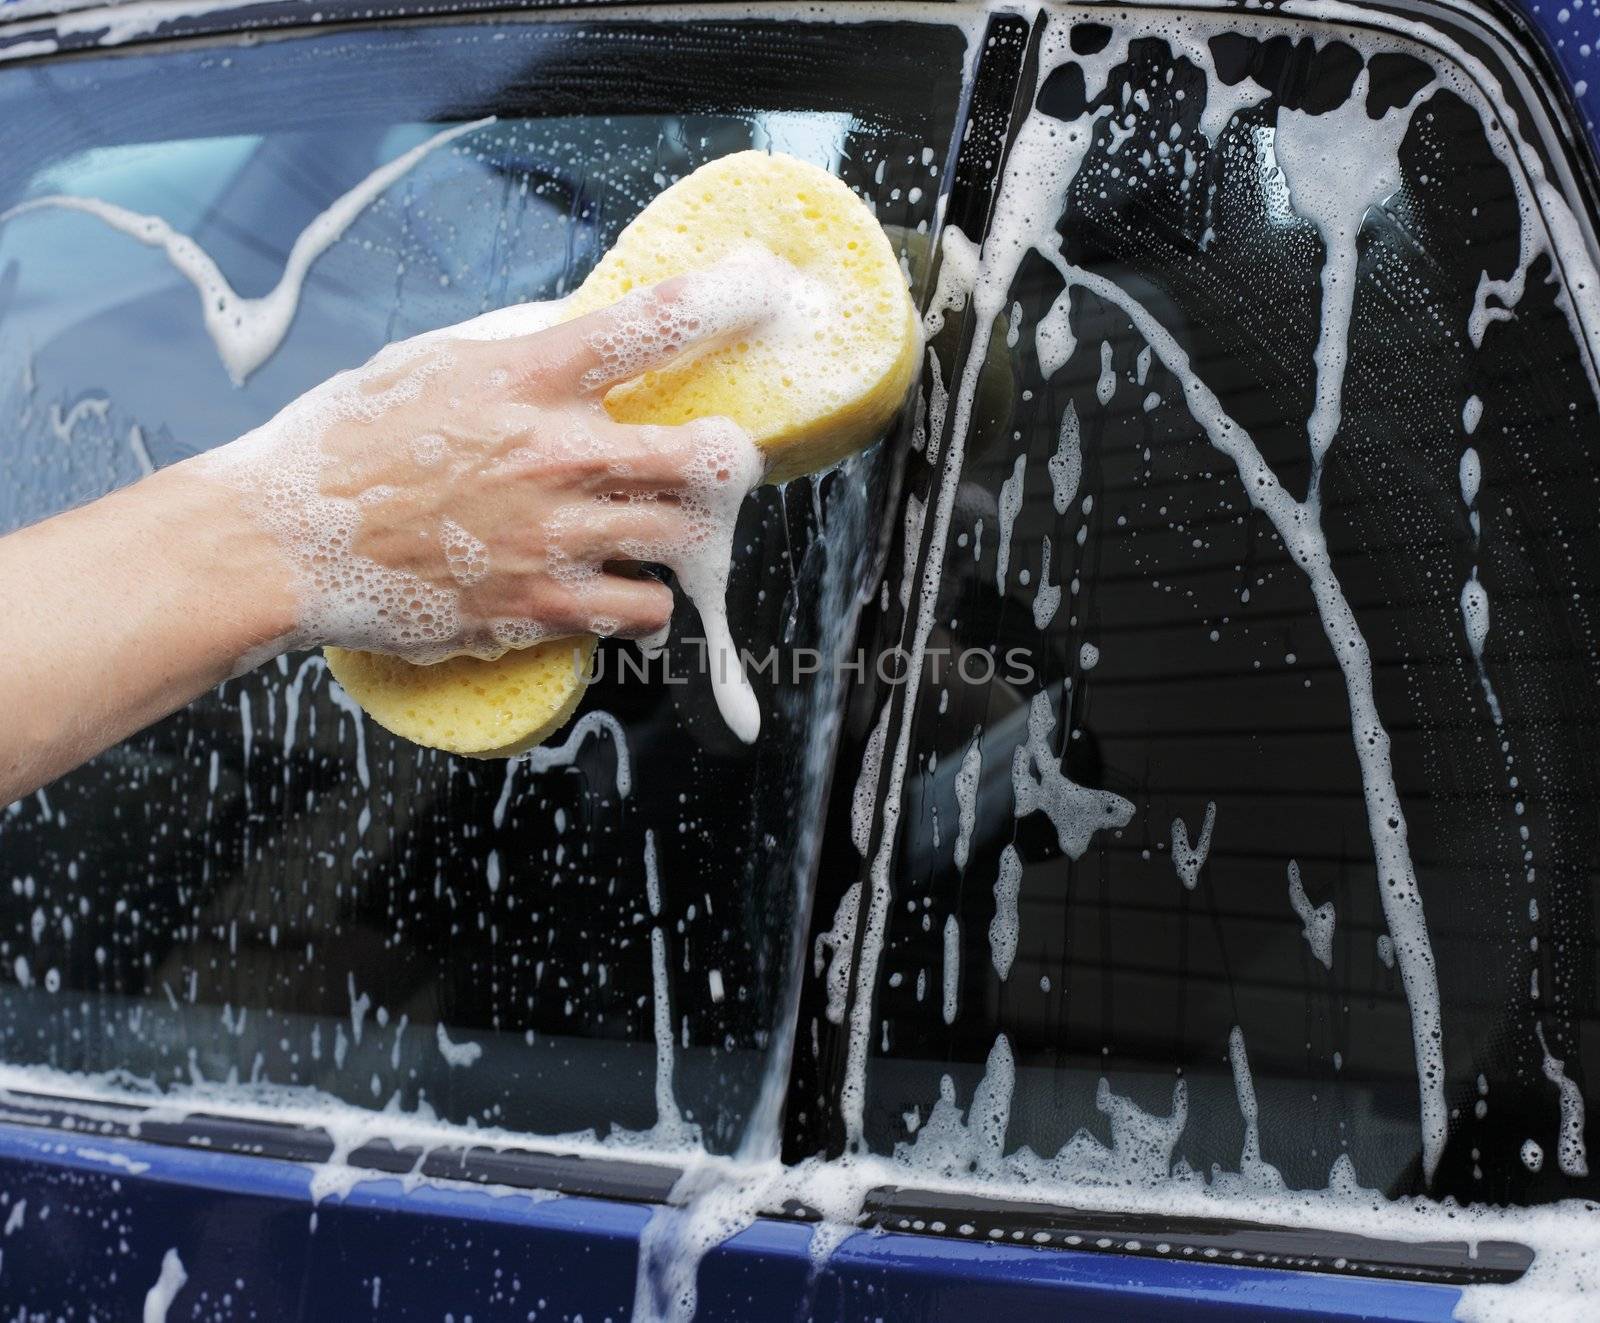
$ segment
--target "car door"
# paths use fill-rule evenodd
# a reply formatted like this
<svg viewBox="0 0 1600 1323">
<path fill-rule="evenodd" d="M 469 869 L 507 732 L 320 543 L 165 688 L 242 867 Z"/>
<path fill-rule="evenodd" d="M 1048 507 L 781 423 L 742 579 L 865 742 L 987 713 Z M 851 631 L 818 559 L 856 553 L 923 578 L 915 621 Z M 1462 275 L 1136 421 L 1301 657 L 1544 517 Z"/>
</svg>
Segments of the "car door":
<svg viewBox="0 0 1600 1323">
<path fill-rule="evenodd" d="M 248 40 L 222 15 L 106 29 L 80 14 L 0 76 L 19 134 L 1 181 L 0 261 L 5 521 L 14 527 L 232 437 L 390 339 L 571 288 L 653 192 L 710 158 L 750 146 L 797 154 L 845 177 L 887 226 L 928 320 L 925 378 L 895 433 L 830 476 L 759 493 L 742 515 L 730 611 L 753 658 L 768 736 L 747 750 L 721 731 L 682 609 L 664 673 L 642 684 L 616 647 L 576 723 L 528 759 L 483 765 L 409 747 L 366 721 L 313 654 L 274 661 L 6 812 L 0 822 L 8 1218 L 0 1297 L 22 1310 L 195 1310 L 260 1317 L 835 1317 L 1249 1312 L 1437 1317 L 1519 1278 L 1537 1289 L 1587 1216 L 1584 1039 L 1593 1033 L 1593 370 L 1586 335 L 1591 167 L 1538 52 L 1487 17 L 932 9 L 704 14 L 664 8 L 393 20 L 271 12 Z M 194 289 L 164 254 L 65 198 L 113 204 L 191 233 L 245 297 L 272 290 L 311 220 L 415 149 L 422 152 L 312 264 L 276 351 L 246 371 L 208 333 Z"/>
</svg>

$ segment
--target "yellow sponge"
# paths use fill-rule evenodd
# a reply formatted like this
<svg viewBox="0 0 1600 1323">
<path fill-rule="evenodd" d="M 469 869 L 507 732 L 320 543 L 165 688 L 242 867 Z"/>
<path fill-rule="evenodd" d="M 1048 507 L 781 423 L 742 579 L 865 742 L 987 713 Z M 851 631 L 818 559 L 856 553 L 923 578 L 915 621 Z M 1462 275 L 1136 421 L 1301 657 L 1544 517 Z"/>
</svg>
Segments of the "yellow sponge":
<svg viewBox="0 0 1600 1323">
<path fill-rule="evenodd" d="M 607 411 L 621 422 L 675 424 L 713 415 L 730 417 L 747 431 L 768 460 L 767 482 L 779 482 L 820 470 L 877 439 L 900 408 L 919 364 L 920 329 L 901 268 L 883 231 L 862 201 L 830 173 L 791 157 L 746 151 L 711 161 L 660 194 L 631 223 L 562 309 L 571 318 L 608 306 L 636 288 L 707 267 L 754 244 L 776 254 L 828 294 L 830 320 L 801 355 L 756 334 L 616 387 L 605 397 Z M 328 664 L 336 678 L 382 726 L 416 743 L 476 757 L 507 757 L 540 743 L 567 722 L 582 696 L 596 640 L 588 637 L 543 643 L 488 662 L 467 656 L 424 667 L 386 656 L 328 648 Z"/>
</svg>

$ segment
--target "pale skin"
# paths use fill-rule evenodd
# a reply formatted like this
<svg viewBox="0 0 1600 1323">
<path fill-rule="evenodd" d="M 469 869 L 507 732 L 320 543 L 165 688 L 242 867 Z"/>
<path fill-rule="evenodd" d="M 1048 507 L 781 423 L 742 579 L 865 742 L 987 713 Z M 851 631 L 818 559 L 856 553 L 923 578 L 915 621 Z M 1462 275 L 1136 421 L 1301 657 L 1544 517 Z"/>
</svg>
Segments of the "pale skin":
<svg viewBox="0 0 1600 1323">
<path fill-rule="evenodd" d="M 614 423 L 600 402 L 616 375 L 602 348 L 616 313 L 607 309 L 536 334 L 496 340 L 428 339 L 439 363 L 415 395 L 385 410 L 380 428 L 356 420 L 336 423 L 322 440 L 321 492 L 334 497 L 362 497 L 354 550 L 376 563 L 455 594 L 461 609 L 454 645 L 473 647 L 493 618 L 516 617 L 556 637 L 593 631 L 638 638 L 666 627 L 674 603 L 667 585 L 638 573 L 628 553 L 681 536 L 678 502 L 704 433 L 696 426 L 643 428 Z M 368 638 L 306 635 L 303 586 L 280 538 L 203 457 L 176 464 L 99 500 L 0 538 L 0 583 L 7 585 L 0 656 L 0 805 L 26 795 L 236 674 L 290 648 L 369 645 Z M 486 551 L 487 570 L 469 583 L 452 570 L 440 532 L 444 521 L 469 529 Z M 685 277 L 636 297 L 631 311 L 669 310 L 690 290 Z M 441 437 L 453 462 L 442 463 L 396 437 Z M 692 334 L 661 345 L 647 368 L 697 345 Z M 391 352 L 361 389 L 381 393 Z"/>
</svg>

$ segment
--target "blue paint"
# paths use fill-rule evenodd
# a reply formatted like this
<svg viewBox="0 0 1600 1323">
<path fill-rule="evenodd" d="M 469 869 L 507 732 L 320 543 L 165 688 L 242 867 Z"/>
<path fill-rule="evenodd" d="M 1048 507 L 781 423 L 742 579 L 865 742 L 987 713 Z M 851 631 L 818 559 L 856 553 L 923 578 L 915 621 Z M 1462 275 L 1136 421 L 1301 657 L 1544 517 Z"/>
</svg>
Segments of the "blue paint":
<svg viewBox="0 0 1600 1323">
<path fill-rule="evenodd" d="M 271 1160 L 0 1125 L 0 1222 L 25 1199 L 16 1229 L 0 1238 L 0 1302 L 7 1317 L 137 1320 L 167 1250 L 176 1249 L 189 1275 L 167 1322 L 355 1323 L 359 1320 L 599 1320 L 629 1317 L 639 1237 L 652 1211 L 644 1206 L 430 1185 L 406 1191 L 398 1179 L 378 1179 L 312 1205 L 309 1168 Z M 805 1225 L 763 1220 L 709 1255 L 700 1275 L 702 1323 L 795 1319 L 972 1323 L 1001 1317 L 1013 1323 L 1049 1320 L 1382 1318 L 1400 1320 L 1448 1320 L 1459 1293 L 1450 1288 L 894 1234 L 856 1234 L 813 1277 Z"/>
<path fill-rule="evenodd" d="M 1592 0 L 1515 0 L 1514 8 L 1542 35 L 1551 51 L 1582 117 L 1582 123 L 1592 147 L 1600 146 L 1596 125 L 1600 117 L 1600 6 Z"/>
</svg>

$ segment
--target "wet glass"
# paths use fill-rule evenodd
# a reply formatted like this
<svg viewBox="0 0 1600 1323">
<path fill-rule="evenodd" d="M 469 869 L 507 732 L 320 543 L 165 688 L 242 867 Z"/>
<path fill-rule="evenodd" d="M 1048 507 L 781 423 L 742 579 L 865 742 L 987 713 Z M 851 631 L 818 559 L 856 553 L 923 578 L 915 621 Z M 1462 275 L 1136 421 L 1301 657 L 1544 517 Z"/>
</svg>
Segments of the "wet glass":
<svg viewBox="0 0 1600 1323">
<path fill-rule="evenodd" d="M 767 732 L 745 748 L 723 726 L 696 663 L 697 620 L 680 608 L 668 660 L 678 684 L 619 681 L 615 648 L 576 725 L 533 762 L 472 762 L 405 744 L 363 718 L 312 654 L 292 654 L 245 676 L 0 814 L 0 1030 L 6 1062 L 269 1102 L 274 1086 L 309 1088 L 345 1102 L 527 1132 L 646 1130 L 658 1122 L 658 1077 L 714 1150 L 740 1140 L 778 1018 L 796 888 L 811 866 L 840 690 L 831 678 L 757 679 Z M 936 24 L 522 22 L 413 25 L 22 64 L 0 73 L 0 119 L 37 128 L 12 136 L 0 172 L 0 206 L 66 192 L 161 216 L 202 245 L 242 296 L 263 296 L 277 284 L 295 236 L 348 188 L 443 126 L 492 115 L 495 121 L 427 156 L 377 198 L 311 267 L 285 342 L 242 386 L 231 382 L 203 325 L 195 290 L 164 256 L 87 215 L 44 209 L 0 224 L 0 529 L 20 526 L 243 433 L 333 371 L 358 364 L 386 342 L 507 304 L 569 292 L 650 197 L 706 160 L 743 148 L 785 150 L 837 172 L 877 210 L 920 291 L 932 219 L 960 102 L 963 37 Z M 763 490 L 745 506 L 729 607 L 738 640 L 756 654 L 836 649 L 847 635 L 859 576 L 876 545 L 886 467 L 876 452 L 829 479 Z M 659 914 L 648 897 L 646 854 L 659 867 Z"/>
<path fill-rule="evenodd" d="M 1560 269 L 1536 258 L 1514 317 L 1490 320 L 1480 350 L 1467 333 L 1482 271 L 1504 280 L 1517 264 L 1517 193 L 1476 109 L 1432 77 L 1425 52 L 1393 46 L 1365 61 L 1347 42 L 1259 22 L 1242 32 L 1186 31 L 1204 60 L 1154 34 L 1112 49 L 1107 29 L 1084 21 L 1032 105 L 1061 129 L 1093 110 L 1093 144 L 1051 226 L 1067 261 L 1112 282 L 1116 299 L 1075 288 L 1065 335 L 1063 275 L 1035 251 L 1022 260 L 986 340 L 927 640 L 943 671 L 924 670 L 904 764 L 886 929 L 870 1019 L 856 1024 L 826 997 L 842 933 L 844 981 L 868 912 L 872 875 L 843 818 L 857 786 L 840 785 L 816 903 L 821 922 L 797 1087 L 817 1101 L 797 1149 L 849 1143 L 847 1041 L 856 1031 L 868 1047 L 862 1142 L 974 1183 L 1042 1174 L 1139 1185 L 1131 1199 L 1159 1214 L 1167 1172 L 1237 1171 L 1250 1160 L 1249 1112 L 1259 1112 L 1259 1155 L 1297 1189 L 1324 1189 L 1337 1165 L 1370 1189 L 1509 1203 L 1596 1195 L 1596 1178 L 1557 1158 L 1571 1105 L 1549 1063 L 1593 1109 L 1595 918 L 1600 576 L 1593 366 L 1573 338 Z M 1431 1187 L 1425 1175 L 1412 1018 L 1380 882 L 1348 691 L 1306 577 L 1228 459 L 1201 431 L 1178 377 L 1126 313 L 1130 300 L 1153 314 L 1296 501 L 1308 494 L 1324 239 L 1294 208 L 1274 147 L 1280 115 L 1332 112 L 1356 96 L 1372 120 L 1419 99 L 1398 152 L 1400 180 L 1361 222 L 1342 416 L 1320 477 L 1320 516 L 1335 575 L 1365 638 L 1438 975 L 1447 1135 Z M 887 685 L 853 694 L 842 766 L 859 766 L 886 730 L 885 771 L 861 778 L 866 802 L 887 793 L 900 709 L 880 728 Z M 878 650 L 911 638 L 922 573 L 916 561 L 891 575 L 867 633 Z M 972 352 L 949 317 L 923 390 L 930 415 L 956 393 Z M 911 463 L 909 519 L 933 524 L 945 451 Z M 1122 1099 L 1146 1114 L 1147 1161 L 1112 1142 Z M 1207 138 L 1208 62 L 1211 99 L 1248 92 Z M 964 1149 L 940 1150 L 963 1113 L 973 1125 Z"/>
</svg>

